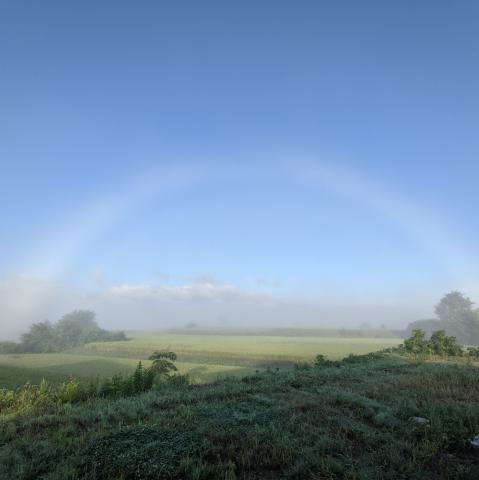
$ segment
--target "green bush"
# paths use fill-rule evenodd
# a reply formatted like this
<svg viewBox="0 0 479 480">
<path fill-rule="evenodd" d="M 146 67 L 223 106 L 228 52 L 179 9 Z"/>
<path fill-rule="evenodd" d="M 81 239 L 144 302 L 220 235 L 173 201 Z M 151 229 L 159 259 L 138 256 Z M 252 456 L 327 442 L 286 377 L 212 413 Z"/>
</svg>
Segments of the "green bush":
<svg viewBox="0 0 479 480">
<path fill-rule="evenodd" d="M 467 350 L 469 356 L 475 358 L 479 358 L 479 347 L 468 347 Z"/>
<path fill-rule="evenodd" d="M 395 349 L 396 352 L 417 355 L 459 356 L 463 356 L 465 353 L 463 347 L 459 344 L 454 336 L 447 336 L 445 330 L 440 330 L 433 332 L 429 340 L 426 339 L 426 333 L 420 329 L 415 329 L 412 333 L 411 337 L 405 340 L 403 345 Z"/>
<path fill-rule="evenodd" d="M 318 354 L 315 358 L 314 362 L 314 366 L 317 367 L 325 367 L 334 365 L 337 362 L 335 362 L 328 360 L 326 356 L 321 354 Z"/>
</svg>

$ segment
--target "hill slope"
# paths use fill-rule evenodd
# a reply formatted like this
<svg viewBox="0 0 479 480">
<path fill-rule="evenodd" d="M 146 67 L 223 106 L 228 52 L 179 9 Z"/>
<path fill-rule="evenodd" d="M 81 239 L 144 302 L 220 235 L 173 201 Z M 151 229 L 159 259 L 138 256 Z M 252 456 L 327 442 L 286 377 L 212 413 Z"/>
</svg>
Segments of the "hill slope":
<svg viewBox="0 0 479 480">
<path fill-rule="evenodd" d="M 17 479 L 154 479 L 279 479 L 335 478 L 362 479 L 479 479 L 479 452 L 469 444 L 469 438 L 479 434 L 479 369 L 470 366 L 416 364 L 397 359 L 385 359 L 325 368 L 260 374 L 242 379 L 223 380 L 209 385 L 169 385 L 162 390 L 117 400 L 99 400 L 0 417 L 0 478 Z M 412 420 L 415 415 L 428 419 L 423 425 Z"/>
</svg>

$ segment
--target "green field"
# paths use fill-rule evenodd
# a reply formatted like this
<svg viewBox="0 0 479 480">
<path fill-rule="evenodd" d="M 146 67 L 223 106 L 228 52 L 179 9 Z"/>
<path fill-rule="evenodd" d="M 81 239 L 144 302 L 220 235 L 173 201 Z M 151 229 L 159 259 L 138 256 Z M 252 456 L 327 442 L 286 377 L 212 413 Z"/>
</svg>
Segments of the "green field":
<svg viewBox="0 0 479 480">
<path fill-rule="evenodd" d="M 153 332 L 128 332 L 129 341 L 121 342 L 92 343 L 68 352 L 56 354 L 30 354 L 0 355 L 0 387 L 12 388 L 28 382 L 37 384 L 44 378 L 53 381 L 63 381 L 72 376 L 79 378 L 109 377 L 117 373 L 130 374 L 140 359 L 148 366 L 147 358 L 154 350 L 167 348 L 179 354 L 177 365 L 180 373 L 188 374 L 193 382 L 208 382 L 222 376 L 243 376 L 267 367 L 291 367 L 295 362 L 310 361 L 320 352 L 332 359 L 339 359 L 351 353 L 362 354 L 398 344 L 401 340 L 397 338 L 357 338 L 302 336 L 258 335 L 252 335 L 250 330 L 245 336 L 239 331 L 232 335 L 221 332 L 210 332 L 210 334 Z"/>
<path fill-rule="evenodd" d="M 130 340 L 125 342 L 114 342 L 92 343 L 76 350 L 77 353 L 107 356 L 138 358 L 145 358 L 155 349 L 168 348 L 176 352 L 180 361 L 187 361 L 211 364 L 246 366 L 261 368 L 266 366 L 285 365 L 300 361 L 311 361 L 319 352 L 333 359 L 340 359 L 351 353 L 362 354 L 399 344 L 402 340 L 398 338 L 363 338 L 282 336 L 226 334 L 185 334 L 158 332 L 126 332 Z"/>
<path fill-rule="evenodd" d="M 131 374 L 139 361 L 129 358 L 106 357 L 72 354 L 24 354 L 22 355 L 0 355 L 0 388 L 14 388 L 26 383 L 37 384 L 44 378 L 54 382 L 61 382 L 66 380 L 70 377 L 85 379 L 110 377 L 118 373 Z M 187 362 L 177 362 L 178 371 L 182 374 L 187 374 L 193 383 L 202 383 L 211 381 L 223 376 L 243 376 L 254 372 L 252 368 L 234 366 L 191 363 Z M 143 365 L 147 366 L 151 363 L 146 360 Z"/>
<path fill-rule="evenodd" d="M 52 383 L 2 392 L 0 412 L 0 478 L 23 480 L 41 478 L 46 480 L 189 479 L 193 480 L 354 479 L 431 479 L 477 480 L 479 470 L 479 456 L 470 441 L 479 433 L 479 370 L 466 358 L 463 363 L 429 363 L 391 353 L 354 357 L 313 367 L 310 363 L 319 352 L 332 359 L 379 350 L 400 343 L 400 338 L 292 336 L 198 331 L 191 334 L 184 332 L 130 332 L 128 341 L 89 344 L 65 353 L 0 355 L 0 385 L 12 388 L 28 382 L 38 385 L 44 377 Z M 131 374 L 140 358 L 149 367 L 148 357 L 155 349 L 166 349 L 178 352 L 178 370 L 189 375 L 191 383 L 178 379 L 156 383 L 148 392 L 109 397 L 94 394 L 65 400 L 55 392 L 67 393 L 70 388 L 90 388 L 81 379 L 111 376 L 118 373 Z M 81 382 L 54 383 L 65 381 L 71 375 Z M 419 424 L 414 417 L 426 419 Z"/>
</svg>

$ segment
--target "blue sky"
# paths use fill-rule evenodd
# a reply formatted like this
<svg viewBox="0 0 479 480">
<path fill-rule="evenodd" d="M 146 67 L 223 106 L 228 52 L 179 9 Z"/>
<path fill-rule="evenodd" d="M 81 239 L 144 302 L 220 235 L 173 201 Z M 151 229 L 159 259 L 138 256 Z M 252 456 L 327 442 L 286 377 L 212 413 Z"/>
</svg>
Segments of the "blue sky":
<svg viewBox="0 0 479 480">
<path fill-rule="evenodd" d="M 63 308 L 93 304 L 108 321 L 112 311 L 99 305 L 114 292 L 152 292 L 164 288 L 210 288 L 208 295 L 233 288 L 243 302 L 269 301 L 312 302 L 323 307 L 360 305 L 388 307 L 384 323 L 428 314 L 433 300 L 456 287 L 479 299 L 477 274 L 479 113 L 479 39 L 477 2 L 281 1 L 201 2 L 25 2 L 0 2 L 0 177 L 2 232 L 0 236 L 0 296 L 21 290 L 20 300 L 2 312 L 6 323 L 37 313 L 54 316 Z M 236 305 L 225 300 L 224 312 L 204 315 L 223 319 Z M 66 301 L 46 300 L 61 288 Z M 30 294 L 31 282 L 50 294 Z M 249 304 L 251 318 L 263 316 Z"/>
</svg>

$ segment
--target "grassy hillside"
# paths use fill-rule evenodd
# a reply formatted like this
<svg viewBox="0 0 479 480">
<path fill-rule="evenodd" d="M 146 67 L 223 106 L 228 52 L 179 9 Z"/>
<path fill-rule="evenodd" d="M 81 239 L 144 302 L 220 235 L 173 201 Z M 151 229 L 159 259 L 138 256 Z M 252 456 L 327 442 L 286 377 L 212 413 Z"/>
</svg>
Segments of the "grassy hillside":
<svg viewBox="0 0 479 480">
<path fill-rule="evenodd" d="M 22 354 L 20 355 L 0 355 L 0 388 L 15 388 L 26 383 L 39 384 L 43 378 L 47 379 L 52 382 L 59 382 L 67 380 L 71 376 L 81 379 L 86 379 L 110 377 L 119 373 L 132 374 L 139 360 L 128 358 L 106 357 L 69 354 Z M 188 374 L 192 382 L 202 382 L 213 381 L 219 376 L 242 376 L 254 373 L 254 369 L 246 367 L 194 363 L 188 362 L 177 362 L 176 366 L 181 374 Z M 142 361 L 146 367 L 151 363 L 147 360 Z"/>
<path fill-rule="evenodd" d="M 0 417 L 0 478 L 17 479 L 258 479 L 475 479 L 479 478 L 479 452 L 470 446 L 469 439 L 479 433 L 479 370 L 472 366 L 410 363 L 402 359 L 391 358 L 325 368 L 258 374 L 242 379 L 222 380 L 209 385 L 171 386 L 134 397 L 115 400 L 92 400 L 82 404 L 45 407 Z M 411 419 L 416 416 L 427 418 L 423 425 Z"/>
<path fill-rule="evenodd" d="M 122 342 L 103 342 L 88 344 L 65 353 L 0 355 L 0 388 L 14 388 L 28 382 L 37 384 L 44 378 L 54 382 L 62 382 L 72 376 L 82 379 L 97 377 L 109 377 L 118 373 L 130 374 L 140 358 L 146 366 L 150 364 L 147 359 L 154 350 L 168 348 L 176 352 L 179 359 L 178 366 L 180 373 L 187 373 L 193 382 L 202 382 L 213 381 L 219 376 L 243 376 L 268 366 L 291 367 L 294 363 L 302 361 L 311 361 L 318 352 L 326 355 L 332 359 L 339 359 L 351 353 L 362 354 L 398 344 L 401 339 L 389 338 L 366 338 L 306 337 L 298 335 L 294 337 L 258 335 L 252 335 L 253 331 L 237 331 L 233 334 L 228 332 L 212 330 L 207 334 L 198 334 L 155 332 L 128 332 L 130 340 Z"/>
<path fill-rule="evenodd" d="M 300 361 L 311 361 L 317 353 L 322 353 L 333 359 L 340 359 L 351 353 L 362 354 L 399 344 L 402 340 L 398 338 L 354 338 L 332 337 L 299 337 L 252 335 L 226 335 L 214 333 L 204 334 L 175 334 L 164 332 L 127 332 L 131 340 L 124 342 L 106 342 L 89 344 L 74 351 L 78 353 L 104 356 L 109 355 L 117 357 L 146 358 L 155 349 L 167 348 L 176 352 L 180 361 L 211 364 L 247 366 L 259 368 L 269 365 L 274 366 L 281 366 Z"/>
</svg>

